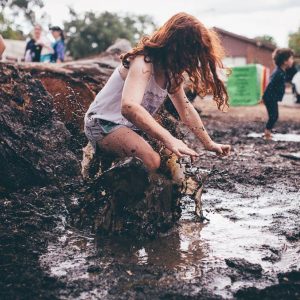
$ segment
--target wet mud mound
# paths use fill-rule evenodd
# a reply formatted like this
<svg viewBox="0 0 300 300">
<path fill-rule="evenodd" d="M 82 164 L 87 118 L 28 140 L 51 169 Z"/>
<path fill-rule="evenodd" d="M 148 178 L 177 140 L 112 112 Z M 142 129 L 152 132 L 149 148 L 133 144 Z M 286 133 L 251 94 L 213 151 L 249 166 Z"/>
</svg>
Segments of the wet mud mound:
<svg viewBox="0 0 300 300">
<path fill-rule="evenodd" d="M 0 241 L 1 253 L 1 288 L 2 299 L 42 298 L 46 299 L 55 298 L 54 287 L 62 286 L 56 280 L 47 276 L 39 266 L 38 259 L 40 254 L 44 251 L 48 241 L 55 238 L 54 229 L 66 219 L 68 215 L 65 203 L 64 190 L 80 178 L 80 164 L 75 154 L 71 149 L 71 135 L 58 115 L 51 96 L 45 89 L 41 83 L 25 71 L 20 71 L 15 65 L 0 64 L 1 82 L 0 96 L 1 100 L 0 109 L 1 113 L 0 122 L 0 179 L 0 202 L 1 206 L 0 221 L 1 237 Z"/>
<path fill-rule="evenodd" d="M 171 179 L 159 174 L 153 174 L 149 176 L 148 172 L 139 159 L 128 159 L 115 164 L 112 168 L 105 171 L 98 181 L 98 185 L 102 185 L 104 194 L 106 194 L 106 203 L 101 212 L 96 218 L 96 230 L 98 235 L 119 234 L 131 236 L 137 239 L 142 236 L 153 238 L 157 237 L 158 233 L 166 233 L 179 220 L 181 211 L 180 207 L 178 187 L 172 183 Z"/>
<path fill-rule="evenodd" d="M 1 88 L 0 92 L 1 102 L 1 111 L 0 124 L 1 128 L 0 159 L 0 174 L 1 180 L 0 185 L 2 190 L 14 190 L 30 186 L 43 185 L 60 181 L 66 181 L 70 178 L 80 174 L 80 166 L 73 152 L 69 150 L 71 134 L 66 128 L 64 124 L 58 116 L 55 109 L 52 97 L 46 91 L 40 81 L 33 79 L 28 73 L 17 70 L 13 65 L 8 65 L 0 64 L 1 80 Z"/>
</svg>

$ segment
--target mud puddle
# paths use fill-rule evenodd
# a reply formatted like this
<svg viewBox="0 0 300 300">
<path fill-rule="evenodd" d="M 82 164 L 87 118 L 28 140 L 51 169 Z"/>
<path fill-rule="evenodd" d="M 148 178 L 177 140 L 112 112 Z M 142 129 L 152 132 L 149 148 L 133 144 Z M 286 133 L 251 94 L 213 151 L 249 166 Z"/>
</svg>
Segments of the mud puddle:
<svg viewBox="0 0 300 300">
<path fill-rule="evenodd" d="M 280 133 L 275 133 L 273 134 L 272 135 L 272 140 L 274 141 L 291 142 L 300 142 L 300 134 L 296 133 L 288 133 L 284 134 Z M 261 133 L 257 133 L 254 132 L 250 133 L 246 136 L 253 138 L 263 138 L 263 134 Z"/>
<path fill-rule="evenodd" d="M 148 241 L 136 241 L 119 238 L 103 240 L 71 228 L 65 228 L 57 242 L 49 244 L 47 253 L 40 258 L 40 264 L 49 274 L 67 283 L 68 288 L 61 291 L 61 299 L 70 299 L 75 296 L 79 299 L 104 299 L 130 292 L 137 283 L 150 288 L 152 293 L 162 296 L 161 290 L 174 292 L 178 286 L 186 285 L 190 288 L 182 294 L 194 296 L 204 292 L 212 295 L 230 299 L 240 288 L 251 287 L 262 288 L 277 283 L 277 273 L 300 269 L 298 236 L 299 204 L 300 193 L 296 190 L 290 190 L 283 186 L 253 188 L 253 186 L 237 185 L 235 194 L 212 189 L 203 195 L 204 212 L 209 221 L 203 224 L 195 220 L 193 200 L 183 198 L 183 214 L 177 228 L 168 234 L 157 239 Z M 145 280 L 142 274 L 154 272 L 153 269 L 160 274 Z M 76 286 L 76 296 L 74 291 Z"/>
</svg>

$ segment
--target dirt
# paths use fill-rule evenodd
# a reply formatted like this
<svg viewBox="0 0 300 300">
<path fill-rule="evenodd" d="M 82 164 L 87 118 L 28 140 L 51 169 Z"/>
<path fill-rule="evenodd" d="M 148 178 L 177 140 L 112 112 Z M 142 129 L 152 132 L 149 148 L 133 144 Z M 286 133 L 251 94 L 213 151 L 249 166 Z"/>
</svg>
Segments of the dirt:
<svg viewBox="0 0 300 300">
<path fill-rule="evenodd" d="M 50 98 L 42 105 L 39 99 L 50 97 L 39 82 L 11 67 L 1 71 L 7 75 L 1 77 L 1 135 L 0 152 L 1 156 L 0 239 L 0 299 L 300 299 L 300 263 L 299 190 L 300 162 L 281 154 L 299 153 L 299 142 L 287 141 L 266 141 L 259 137 L 249 137 L 249 133 L 261 133 L 264 126 L 265 112 L 263 106 L 231 109 L 227 114 L 217 112 L 211 102 L 195 101 L 208 130 L 216 142 L 227 142 L 233 146 L 232 155 L 228 158 L 219 158 L 205 150 L 184 127 L 180 128 L 185 138 L 201 155 L 195 165 L 209 172 L 203 196 L 203 210 L 206 221 L 201 223 L 195 218 L 193 201 L 188 197 L 181 198 L 182 217 L 171 230 L 152 239 L 138 239 L 134 237 L 118 236 L 106 238 L 94 234 L 92 229 L 95 216 L 104 198 L 94 196 L 100 192 L 86 185 L 80 177 L 80 149 L 86 142 L 82 135 L 75 137 L 71 129 L 65 126 L 61 115 L 55 111 L 55 103 Z M 281 119 L 276 128 L 278 133 L 300 135 L 300 108 L 281 106 Z M 28 88 L 23 91 L 22 81 Z M 12 90 L 12 79 L 16 87 Z"/>
</svg>

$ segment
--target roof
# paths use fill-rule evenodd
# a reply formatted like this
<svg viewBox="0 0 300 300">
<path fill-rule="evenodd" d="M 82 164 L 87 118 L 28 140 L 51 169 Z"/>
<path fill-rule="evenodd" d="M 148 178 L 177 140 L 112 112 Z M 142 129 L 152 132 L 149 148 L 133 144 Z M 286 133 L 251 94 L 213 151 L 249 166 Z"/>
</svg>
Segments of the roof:
<svg viewBox="0 0 300 300">
<path fill-rule="evenodd" d="M 222 35 L 226 35 L 236 39 L 238 39 L 244 42 L 252 44 L 258 47 L 261 47 L 266 48 L 272 51 L 274 51 L 276 48 L 277 47 L 272 44 L 267 42 L 261 41 L 257 41 L 259 40 L 249 38 L 244 36 L 233 33 L 217 27 L 213 27 L 213 28 L 218 34 Z"/>
</svg>

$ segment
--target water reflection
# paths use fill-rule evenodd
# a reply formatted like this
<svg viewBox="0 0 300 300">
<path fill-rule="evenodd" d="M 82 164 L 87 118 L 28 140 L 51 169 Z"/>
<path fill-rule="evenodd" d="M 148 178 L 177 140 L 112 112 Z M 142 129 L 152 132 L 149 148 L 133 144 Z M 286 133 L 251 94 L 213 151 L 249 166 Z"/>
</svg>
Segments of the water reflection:
<svg viewBox="0 0 300 300">
<path fill-rule="evenodd" d="M 300 244 L 286 240 L 285 231 L 289 234 L 294 232 L 299 218 L 299 190 L 292 191 L 278 185 L 273 189 L 241 185 L 236 185 L 238 193 L 231 193 L 210 189 L 208 193 L 204 194 L 203 200 L 205 215 L 211 221 L 206 224 L 198 223 L 194 216 L 194 201 L 187 198 L 183 200 L 183 213 L 177 228 L 166 235 L 153 240 L 143 241 L 121 237 L 102 239 L 96 238 L 96 249 L 93 238 L 86 236 L 78 230 L 68 230 L 54 243 L 49 243 L 47 252 L 40 259 L 41 265 L 53 275 L 57 277 L 65 277 L 70 281 L 81 279 L 90 280 L 99 279 L 103 283 L 97 292 L 102 294 L 108 291 L 110 287 L 105 283 L 106 275 L 98 275 L 105 270 L 110 270 L 110 266 L 115 262 L 122 264 L 153 265 L 175 271 L 176 280 L 189 283 L 194 282 L 193 288 L 197 289 L 201 278 L 201 282 L 205 282 L 206 286 L 213 289 L 215 293 L 231 299 L 232 293 L 242 286 L 254 286 L 261 288 L 274 282 L 277 278 L 277 273 L 300 268 L 299 258 Z M 246 279 L 242 277 L 235 282 L 231 282 L 230 271 L 225 262 L 225 258 L 243 258 L 252 263 L 259 263 L 268 276 L 261 279 Z M 99 273 L 89 273 L 87 269 L 89 265 L 101 267 Z M 161 285 L 168 284 L 168 275 L 165 282 L 160 282 Z"/>
<path fill-rule="evenodd" d="M 272 140 L 275 141 L 293 142 L 300 142 L 300 134 L 294 133 L 282 134 L 278 133 L 274 133 L 273 135 L 272 133 Z M 262 138 L 263 136 L 263 134 L 261 133 L 257 133 L 253 132 L 248 134 L 248 137 L 255 138 Z"/>
<path fill-rule="evenodd" d="M 179 223 L 178 228 L 177 228 L 167 235 L 166 236 L 162 236 L 154 240 L 142 241 L 138 241 L 131 238 L 120 237 L 116 237 L 108 239 L 98 238 L 96 243 L 97 247 L 100 251 L 120 262 L 127 263 L 133 263 L 141 265 L 151 264 L 177 270 L 181 269 L 196 262 L 200 262 L 204 258 L 203 245 L 200 236 L 201 231 L 204 225 L 193 221 L 186 220 Z"/>
</svg>

